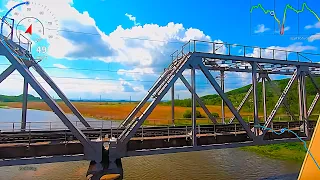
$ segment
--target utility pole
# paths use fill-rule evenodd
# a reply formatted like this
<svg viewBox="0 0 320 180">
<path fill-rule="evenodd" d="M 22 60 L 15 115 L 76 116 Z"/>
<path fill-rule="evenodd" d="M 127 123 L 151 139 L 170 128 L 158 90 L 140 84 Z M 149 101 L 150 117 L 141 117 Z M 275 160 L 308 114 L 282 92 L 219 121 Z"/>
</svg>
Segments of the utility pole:
<svg viewBox="0 0 320 180">
<path fill-rule="evenodd" d="M 131 97 L 130 95 L 130 99 L 129 103 L 131 103 Z"/>
</svg>

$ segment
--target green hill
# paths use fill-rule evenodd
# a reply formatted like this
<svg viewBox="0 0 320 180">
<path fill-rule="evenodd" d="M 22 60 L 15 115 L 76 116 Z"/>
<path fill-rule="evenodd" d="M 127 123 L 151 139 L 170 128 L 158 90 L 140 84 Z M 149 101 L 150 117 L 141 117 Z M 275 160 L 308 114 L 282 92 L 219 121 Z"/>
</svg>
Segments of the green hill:
<svg viewBox="0 0 320 180">
<path fill-rule="evenodd" d="M 288 93 L 286 100 L 291 112 L 297 114 L 299 113 L 298 96 L 298 84 L 296 80 Z M 227 96 L 236 107 L 240 104 L 245 95 L 250 88 L 251 84 L 243 87 L 226 92 Z M 276 92 L 268 82 L 266 82 L 267 110 L 270 114 L 280 95 Z M 306 84 L 307 100 L 308 108 L 317 92 L 310 79 L 306 77 Z M 216 94 L 211 95 L 201 96 L 202 101 L 207 105 L 221 105 L 221 98 Z M 249 98 L 243 106 L 242 111 L 253 112 L 253 98 L 252 93 Z M 282 92 L 288 83 L 289 79 L 284 79 L 280 80 L 276 80 L 272 81 L 275 86 L 279 88 Z M 257 87 L 259 103 L 259 112 L 263 112 L 262 101 L 262 83 L 260 82 Z M 175 100 L 175 106 L 191 107 L 191 99 L 186 99 L 182 100 Z M 320 103 L 318 103 L 313 113 L 320 113 Z M 281 106 L 277 113 L 285 113 L 285 109 Z M 317 84 L 320 84 L 320 78 L 318 77 L 314 80 L 316 80 Z M 170 105 L 172 101 L 169 101 L 162 104 Z"/>
<path fill-rule="evenodd" d="M 23 100 L 23 95 L 15 96 L 0 95 L 0 102 L 22 102 Z M 36 97 L 32 95 L 28 94 L 28 101 L 42 101 L 42 99 L 38 97 Z"/>
</svg>

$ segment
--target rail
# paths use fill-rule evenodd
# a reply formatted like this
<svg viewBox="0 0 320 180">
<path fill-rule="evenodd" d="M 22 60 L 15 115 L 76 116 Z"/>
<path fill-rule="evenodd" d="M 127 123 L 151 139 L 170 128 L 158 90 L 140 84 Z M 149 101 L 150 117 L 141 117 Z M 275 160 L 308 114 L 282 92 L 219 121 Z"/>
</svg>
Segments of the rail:
<svg viewBox="0 0 320 180">
<path fill-rule="evenodd" d="M 320 54 L 318 54 L 307 52 L 302 52 L 292 51 L 285 49 L 278 49 L 270 47 L 268 48 L 264 48 L 256 46 L 250 46 L 220 42 L 213 42 L 197 40 L 190 40 L 182 46 L 181 50 L 177 50 L 170 55 L 173 61 L 180 58 L 186 54 L 191 52 L 210 53 L 223 55 L 236 56 L 246 57 L 259 58 L 278 60 L 292 61 L 303 62 L 308 62 L 313 63 L 320 62 Z"/>
<path fill-rule="evenodd" d="M 173 124 L 172 119 L 147 119 L 143 125 L 145 127 L 149 127 L 153 126 L 157 127 L 180 126 L 187 126 L 191 125 L 191 118 L 175 118 Z M 67 127 L 64 124 L 58 121 L 38 121 L 32 122 L 28 121 L 30 122 L 26 122 L 26 130 L 37 131 L 41 131 L 45 130 L 49 131 L 58 130 L 63 130 Z M 122 121 L 118 120 L 98 120 L 100 121 L 94 120 L 87 121 L 93 128 L 102 129 L 112 127 L 113 129 L 117 129 L 119 125 Z M 0 122 L 0 132 L 16 132 L 21 131 L 21 122 L 9 122 L 2 121 L 4 122 Z M 282 121 L 296 122 L 290 116 L 285 115 L 281 116 L 277 116 L 274 118 L 274 122 L 284 122 Z M 208 118 L 197 118 L 197 125 L 213 125 L 212 121 Z M 88 130 L 80 121 L 72 121 L 73 124 L 81 130 Z M 247 116 L 243 115 L 243 119 L 248 123 L 253 122 L 253 116 Z M 317 119 L 319 115 L 315 114 L 310 116 L 309 119 L 311 121 Z M 222 124 L 222 118 L 216 118 L 219 125 Z M 259 119 L 263 119 L 263 116 L 259 116 Z M 232 118 L 230 117 L 225 117 L 225 119 Z M 234 121 L 236 123 L 238 122 Z"/>
<path fill-rule="evenodd" d="M 23 143 L 29 145 L 33 143 L 43 142 L 60 143 L 60 144 L 73 142 L 77 140 L 71 132 L 66 128 L 64 129 L 58 129 L 50 131 L 37 131 L 29 129 L 23 132 L 0 132 L 0 144 L 16 144 Z M 152 137 L 167 138 L 169 139 L 178 136 L 183 136 L 187 138 L 190 138 L 192 134 L 192 126 L 178 126 L 156 127 L 143 127 L 139 128 L 134 137 L 142 139 Z M 197 135 L 210 134 L 215 135 L 232 135 L 237 136 L 237 134 L 245 132 L 244 128 L 239 124 L 215 125 L 203 125 L 197 124 Z M 92 130 L 86 130 L 82 132 L 90 139 L 102 138 L 103 141 L 108 141 L 112 137 L 117 137 L 121 133 L 123 129 L 119 129 L 111 127 L 107 128 L 100 128 Z M 275 131 L 285 128 L 296 130 L 304 130 L 301 127 L 302 122 L 296 121 L 298 122 L 278 122 L 274 123 L 273 128 Z M 316 121 L 311 121 L 310 126 L 311 130 L 315 127 Z M 248 123 L 250 127 L 254 127 L 254 123 Z"/>
<path fill-rule="evenodd" d="M 13 40 L 13 35 L 14 23 L 14 19 L 6 17 L 4 20 L 3 17 L 0 17 L 0 21 L 2 22 L 2 18 L 4 23 L 4 24 L 8 26 L 10 29 L 10 33 L 5 37 L 9 38 L 10 35 L 10 39 Z M 12 21 L 12 23 L 11 24 L 6 20 L 8 19 Z"/>
</svg>

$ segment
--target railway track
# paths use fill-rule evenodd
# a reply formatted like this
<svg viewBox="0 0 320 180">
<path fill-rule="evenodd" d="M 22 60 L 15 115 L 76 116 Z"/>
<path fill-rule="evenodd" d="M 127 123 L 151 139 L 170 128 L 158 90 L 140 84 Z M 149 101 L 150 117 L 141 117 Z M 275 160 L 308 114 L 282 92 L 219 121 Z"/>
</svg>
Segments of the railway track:
<svg viewBox="0 0 320 180">
<path fill-rule="evenodd" d="M 43 131 L 39 130 L 35 131 L 29 131 L 25 131 L 11 132 L 0 132 L 0 144 L 23 143 L 51 142 L 72 141 L 76 139 L 69 130 L 63 130 Z M 155 126 L 153 127 L 142 127 L 136 132 L 135 137 L 151 137 L 164 136 L 183 135 L 189 135 L 193 127 L 189 126 L 169 126 L 163 127 Z M 239 124 L 228 124 L 226 125 L 221 124 L 217 125 L 198 125 L 197 130 L 198 134 L 223 133 L 244 131 L 244 128 Z M 111 137 L 118 137 L 124 129 L 85 129 L 81 131 L 90 139 L 96 139 L 100 137 L 110 138 Z M 298 121 L 296 122 L 277 122 L 273 123 L 273 129 L 277 130 L 283 128 L 298 128 L 302 123 Z M 310 121 L 310 128 L 314 127 L 317 121 Z M 250 123 L 250 127 L 253 127 L 254 123 Z M 263 123 L 260 124 L 263 125 Z"/>
</svg>

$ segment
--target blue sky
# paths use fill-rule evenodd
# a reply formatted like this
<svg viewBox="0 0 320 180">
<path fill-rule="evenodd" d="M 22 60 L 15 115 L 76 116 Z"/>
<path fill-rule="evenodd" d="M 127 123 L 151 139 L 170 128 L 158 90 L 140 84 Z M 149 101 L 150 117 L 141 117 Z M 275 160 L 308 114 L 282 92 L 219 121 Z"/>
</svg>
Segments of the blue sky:
<svg viewBox="0 0 320 180">
<path fill-rule="evenodd" d="M 127 99 L 140 100 L 170 61 L 170 54 L 191 39 L 223 42 L 253 46 L 282 48 L 293 51 L 301 51 L 319 53 L 320 24 L 316 16 L 307 10 L 298 14 L 291 10 L 287 11 L 284 27 L 284 35 L 280 35 L 279 27 L 273 15 L 265 13 L 259 8 L 250 13 L 250 7 L 260 4 L 267 10 L 272 10 L 278 19 L 282 21 L 285 7 L 289 4 L 296 9 L 301 9 L 304 1 L 316 14 L 320 14 L 318 2 L 311 0 L 302 1 L 294 0 L 228 0 L 224 1 L 208 0 L 189 1 L 175 0 L 152 1 L 96 0 L 92 1 L 78 0 L 33 0 L 32 12 L 27 12 L 25 7 L 17 9 L 9 15 L 18 20 L 26 16 L 35 16 L 45 24 L 52 20 L 53 15 L 57 21 L 58 25 L 48 32 L 54 34 L 54 39 L 48 39 L 47 35 L 41 43 L 33 45 L 34 56 L 41 56 L 36 51 L 37 47 L 47 47 L 47 58 L 42 60 L 40 64 L 71 99 L 99 99 L 101 94 L 102 99 Z M 0 94 L 18 95 L 22 93 L 22 79 L 16 72 L 0 85 Z M 250 83 L 250 74 L 240 73 L 226 73 L 226 89 L 230 90 Z M 197 71 L 197 92 L 202 95 L 215 93 L 201 73 Z M 187 98 L 191 96 L 178 80 L 176 87 L 176 98 Z M 0 1 L 0 16 L 15 4 L 22 1 Z M 8 61 L 2 57 L 0 70 L 4 70 Z M 52 16 L 40 16 L 39 13 L 45 8 Z M 43 80 L 39 80 L 52 96 L 56 96 L 45 84 Z M 218 76 L 218 72 L 212 72 L 213 76 Z M 204 51 L 210 46 L 202 46 Z M 185 72 L 187 78 L 191 72 Z M 37 95 L 34 91 L 30 90 L 32 94 Z M 20 15 L 14 15 L 15 11 Z M 27 22 L 24 27 L 28 26 Z"/>
</svg>

